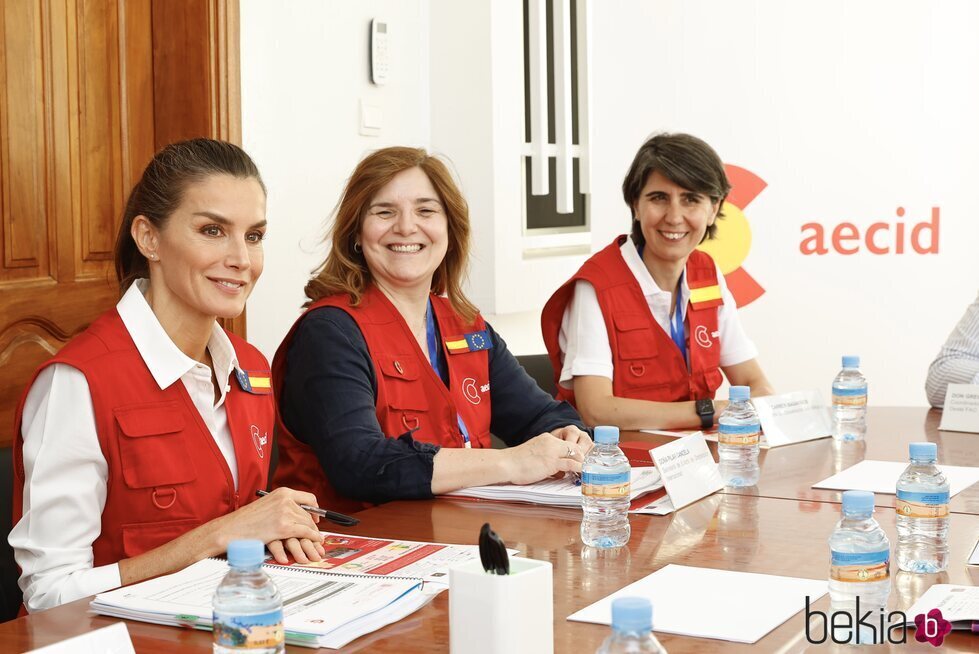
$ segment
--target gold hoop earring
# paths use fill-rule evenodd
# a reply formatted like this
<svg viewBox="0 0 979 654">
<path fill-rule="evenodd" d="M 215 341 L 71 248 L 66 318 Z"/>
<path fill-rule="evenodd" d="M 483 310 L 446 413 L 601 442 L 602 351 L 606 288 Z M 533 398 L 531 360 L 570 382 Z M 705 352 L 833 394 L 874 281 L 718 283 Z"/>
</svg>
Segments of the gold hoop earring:
<svg viewBox="0 0 979 654">
<path fill-rule="evenodd" d="M 360 243 L 359 242 L 355 242 L 353 246 L 354 251 L 357 253 L 362 253 L 362 247 Z"/>
</svg>

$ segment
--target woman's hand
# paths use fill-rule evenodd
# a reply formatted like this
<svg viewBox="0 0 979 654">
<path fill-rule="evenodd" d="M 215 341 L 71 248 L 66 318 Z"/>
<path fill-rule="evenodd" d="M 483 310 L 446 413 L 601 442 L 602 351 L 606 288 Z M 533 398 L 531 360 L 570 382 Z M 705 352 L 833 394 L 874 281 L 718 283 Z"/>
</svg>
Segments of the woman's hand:
<svg viewBox="0 0 979 654">
<path fill-rule="evenodd" d="M 290 556 L 295 561 L 302 564 L 321 561 L 325 554 L 325 549 L 322 544 L 321 538 L 314 542 L 306 538 L 299 539 L 292 538 L 285 540 L 275 540 L 267 543 L 268 549 L 277 563 L 284 564 L 288 563 Z"/>
<path fill-rule="evenodd" d="M 278 488 L 270 493 L 213 522 L 222 551 L 226 551 L 228 542 L 244 538 L 258 539 L 268 544 L 270 551 L 278 563 L 285 563 L 287 551 L 298 562 L 318 561 L 322 556 L 321 536 L 316 524 L 320 518 L 303 510 L 299 505 L 317 506 L 316 497 L 312 494 L 285 488 Z"/>
<path fill-rule="evenodd" d="M 554 436 L 563 440 L 571 446 L 575 446 L 576 450 L 581 452 L 583 458 L 590 450 L 594 444 L 592 440 L 588 434 L 572 424 L 549 432 Z"/>
<path fill-rule="evenodd" d="M 581 436 L 591 445 L 587 435 L 574 427 L 566 427 L 551 433 L 543 433 L 518 446 L 500 451 L 506 458 L 508 482 L 516 484 L 530 484 L 562 472 L 580 472 L 585 451 L 584 444 L 581 440 Z M 575 430 L 578 434 L 568 432 L 569 428 Z"/>
</svg>

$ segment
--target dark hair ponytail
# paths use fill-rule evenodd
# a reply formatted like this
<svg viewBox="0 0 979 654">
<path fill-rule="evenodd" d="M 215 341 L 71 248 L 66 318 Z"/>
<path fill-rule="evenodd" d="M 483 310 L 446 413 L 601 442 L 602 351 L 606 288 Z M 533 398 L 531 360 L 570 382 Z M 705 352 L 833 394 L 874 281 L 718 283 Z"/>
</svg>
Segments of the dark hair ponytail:
<svg viewBox="0 0 979 654">
<path fill-rule="evenodd" d="M 182 201 L 184 192 L 189 184 L 216 174 L 224 174 L 239 178 L 254 178 L 266 190 L 255 163 L 240 147 L 227 142 L 203 138 L 198 138 L 170 144 L 157 152 L 130 193 L 124 211 L 114 251 L 115 268 L 121 291 L 125 291 L 136 279 L 149 276 L 148 262 L 139 250 L 131 234 L 132 221 L 141 214 L 158 229 L 162 229 L 170 216 Z"/>
</svg>

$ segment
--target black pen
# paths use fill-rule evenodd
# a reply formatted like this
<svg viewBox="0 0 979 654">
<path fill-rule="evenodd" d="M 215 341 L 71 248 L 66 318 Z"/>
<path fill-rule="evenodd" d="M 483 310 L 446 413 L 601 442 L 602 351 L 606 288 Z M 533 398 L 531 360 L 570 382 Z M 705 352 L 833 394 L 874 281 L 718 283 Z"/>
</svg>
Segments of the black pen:
<svg viewBox="0 0 979 654">
<path fill-rule="evenodd" d="M 300 504 L 299 507 L 308 512 L 324 517 L 333 522 L 345 526 L 354 526 L 359 524 L 359 519 L 348 515 L 307 505 Z M 257 490 L 256 495 L 260 497 L 270 494 L 263 490 Z"/>
</svg>

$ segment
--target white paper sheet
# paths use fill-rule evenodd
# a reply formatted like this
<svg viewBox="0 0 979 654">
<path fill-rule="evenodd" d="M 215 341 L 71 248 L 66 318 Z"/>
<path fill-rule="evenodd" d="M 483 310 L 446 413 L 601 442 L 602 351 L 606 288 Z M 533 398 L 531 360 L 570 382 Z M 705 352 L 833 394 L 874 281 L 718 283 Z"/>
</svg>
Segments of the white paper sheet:
<svg viewBox="0 0 979 654">
<path fill-rule="evenodd" d="M 136 654 L 126 624 L 120 622 L 79 636 L 64 640 L 54 644 L 30 651 L 26 654 Z"/>
<path fill-rule="evenodd" d="M 979 565 L 979 543 L 978 541 L 968 561 L 968 565 Z"/>
<path fill-rule="evenodd" d="M 609 625 L 611 621 L 611 601 L 618 596 L 637 596 L 650 598 L 654 608 L 654 631 L 665 633 L 746 643 L 755 643 L 804 608 L 806 595 L 813 603 L 828 591 L 826 581 L 683 566 L 671 564 L 572 615 L 567 620 Z"/>
<path fill-rule="evenodd" d="M 883 494 L 895 494 L 897 480 L 909 464 L 905 462 L 891 462 L 871 460 L 864 460 L 828 478 L 816 483 L 811 487 L 835 490 L 863 490 Z M 954 496 L 979 481 L 979 467 L 950 466 L 939 464 L 938 467 L 944 472 L 950 483 L 950 496 Z"/>
<path fill-rule="evenodd" d="M 941 612 L 944 619 L 954 623 L 960 621 L 969 621 L 971 627 L 971 621 L 979 621 L 979 587 L 944 584 L 937 584 L 930 587 L 910 608 L 905 611 L 908 619 L 908 624 L 914 624 L 915 615 L 926 614 L 933 609 L 938 608 Z"/>
</svg>

